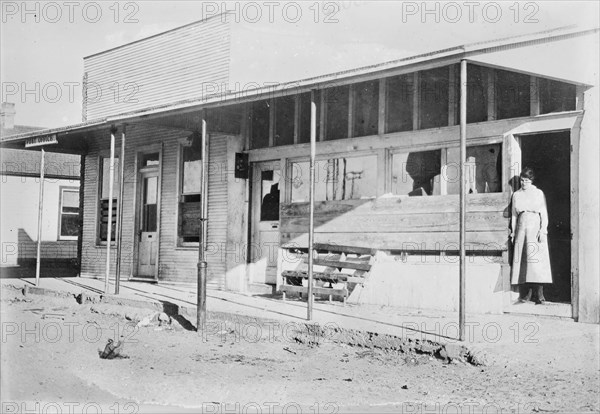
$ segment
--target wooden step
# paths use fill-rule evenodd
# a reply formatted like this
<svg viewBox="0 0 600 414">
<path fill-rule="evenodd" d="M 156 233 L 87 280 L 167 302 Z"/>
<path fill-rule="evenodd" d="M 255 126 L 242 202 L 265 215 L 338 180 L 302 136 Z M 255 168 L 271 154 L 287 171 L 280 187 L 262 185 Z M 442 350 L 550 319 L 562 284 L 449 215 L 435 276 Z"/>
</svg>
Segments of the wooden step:
<svg viewBox="0 0 600 414">
<path fill-rule="evenodd" d="M 340 296 L 345 299 L 348 294 L 347 288 L 331 288 L 317 287 L 313 287 L 312 290 L 313 294 L 318 294 L 334 296 Z M 303 286 L 283 285 L 280 288 L 281 291 L 287 293 L 293 292 L 294 293 L 308 294 L 308 287 Z"/>
<path fill-rule="evenodd" d="M 334 244 L 318 243 L 313 243 L 313 250 L 319 250 L 333 252 L 341 252 L 349 254 L 369 255 L 373 255 L 376 253 L 377 249 L 368 248 L 352 246 L 347 246 Z"/>
<path fill-rule="evenodd" d="M 333 273 L 313 272 L 313 279 L 318 280 L 334 282 L 344 282 L 353 276 L 351 275 L 339 273 Z M 307 279 L 308 277 L 308 271 L 283 271 L 282 274 L 283 278 L 292 277 Z"/>
<path fill-rule="evenodd" d="M 362 262 L 342 261 L 336 260 L 318 259 L 314 259 L 313 264 L 315 265 L 330 266 L 328 267 L 340 268 L 353 269 L 357 270 L 370 271 L 371 267 L 370 263 Z M 308 263 L 308 259 L 305 259 L 305 263 Z"/>
</svg>

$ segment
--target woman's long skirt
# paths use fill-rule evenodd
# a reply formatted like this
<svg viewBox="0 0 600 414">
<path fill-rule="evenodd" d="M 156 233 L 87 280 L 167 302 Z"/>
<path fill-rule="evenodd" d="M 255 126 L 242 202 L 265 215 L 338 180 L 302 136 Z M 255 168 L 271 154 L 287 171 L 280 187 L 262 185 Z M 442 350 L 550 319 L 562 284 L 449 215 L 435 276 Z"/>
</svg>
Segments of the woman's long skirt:
<svg viewBox="0 0 600 414">
<path fill-rule="evenodd" d="M 552 283 L 552 278 L 547 240 L 542 243 L 538 242 L 538 235 L 540 228 L 541 217 L 538 213 L 524 211 L 520 214 L 518 218 L 514 241 L 514 246 L 513 263 L 511 271 L 511 284 L 536 283 Z"/>
</svg>

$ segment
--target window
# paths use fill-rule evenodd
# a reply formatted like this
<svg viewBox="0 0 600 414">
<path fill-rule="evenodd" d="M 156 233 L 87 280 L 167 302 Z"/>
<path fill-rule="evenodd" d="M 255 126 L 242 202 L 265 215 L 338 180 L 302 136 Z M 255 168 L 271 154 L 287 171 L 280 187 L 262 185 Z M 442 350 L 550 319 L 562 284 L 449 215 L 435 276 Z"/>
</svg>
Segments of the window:
<svg viewBox="0 0 600 414">
<path fill-rule="evenodd" d="M 413 112 L 414 74 L 410 74 L 392 77 L 387 79 L 386 114 L 386 133 L 408 131 L 413 129 Z"/>
<path fill-rule="evenodd" d="M 275 129 L 274 144 L 275 146 L 284 145 L 293 145 L 294 141 L 295 111 L 295 96 L 291 95 L 275 99 Z"/>
<path fill-rule="evenodd" d="M 496 104 L 496 111 L 497 119 L 503 119 L 526 116 L 530 116 L 530 76 L 522 74 L 501 70 L 496 70 L 496 82 L 495 86 Z"/>
<path fill-rule="evenodd" d="M 467 146 L 466 159 L 466 167 L 465 171 L 467 184 L 466 194 L 483 193 L 493 193 L 502 191 L 501 179 L 502 175 L 502 144 L 488 144 L 488 145 Z M 447 177 L 447 194 L 459 194 L 460 188 L 459 174 L 460 156 L 459 148 L 448 148 L 448 162 L 445 176 Z"/>
<path fill-rule="evenodd" d="M 371 81 L 365 82 L 355 85 L 354 90 L 353 129 L 353 136 L 358 137 L 372 135 L 376 135 L 378 131 L 379 101 L 379 81 Z"/>
<path fill-rule="evenodd" d="M 576 109 L 576 90 L 575 85 L 546 79 L 540 78 L 539 83 L 540 114 L 545 114 L 555 112 L 571 111 Z"/>
<path fill-rule="evenodd" d="M 349 137 L 348 136 L 349 95 L 349 86 L 341 86 L 327 89 L 326 92 L 325 99 L 326 111 L 325 140 L 335 140 Z"/>
<path fill-rule="evenodd" d="M 180 167 L 179 165 L 180 176 L 179 200 L 178 223 L 178 243 L 180 246 L 189 243 L 197 244 L 200 240 L 201 189 L 202 161 L 201 140 L 199 136 L 195 135 L 190 145 L 181 145 Z"/>
<path fill-rule="evenodd" d="M 367 198 L 375 197 L 377 189 L 377 155 L 368 155 L 364 156 L 333 158 L 325 160 L 317 160 L 315 166 L 315 201 L 344 200 Z M 292 177 L 291 181 L 292 191 L 292 202 L 309 202 L 309 162 L 297 162 L 292 164 Z"/>
<path fill-rule="evenodd" d="M 428 195 L 440 195 L 441 150 L 428 151 L 404 153 L 396 153 L 392 155 L 392 193 L 396 195 L 423 196 Z"/>
<path fill-rule="evenodd" d="M 253 102 L 251 108 L 251 149 L 264 148 L 269 147 L 270 125 L 270 105 L 268 100 Z"/>
<path fill-rule="evenodd" d="M 420 128 L 424 129 L 429 128 L 448 126 L 449 94 L 449 67 L 442 67 L 420 72 Z"/>
<path fill-rule="evenodd" d="M 79 188 L 74 187 L 69 188 L 60 187 L 59 232 L 59 240 L 77 240 L 79 233 Z"/>
<path fill-rule="evenodd" d="M 106 157 L 100 157 L 100 172 L 99 177 L 103 177 L 100 183 L 99 196 L 99 212 L 98 216 L 99 220 L 98 227 L 98 238 L 100 242 L 107 242 L 108 218 L 109 191 L 110 177 L 110 158 Z M 115 233 L 117 217 L 117 203 L 119 191 L 119 159 L 115 156 L 114 168 L 113 191 L 112 213 L 111 228 L 111 241 L 115 241 Z"/>
<path fill-rule="evenodd" d="M 480 66 L 468 64 L 467 71 L 467 123 L 472 123 L 487 121 L 487 78 L 485 69 Z M 458 80 L 459 90 L 456 96 L 458 103 L 460 100 L 460 82 Z M 457 109 L 456 113 L 459 117 L 459 112 Z"/>
</svg>

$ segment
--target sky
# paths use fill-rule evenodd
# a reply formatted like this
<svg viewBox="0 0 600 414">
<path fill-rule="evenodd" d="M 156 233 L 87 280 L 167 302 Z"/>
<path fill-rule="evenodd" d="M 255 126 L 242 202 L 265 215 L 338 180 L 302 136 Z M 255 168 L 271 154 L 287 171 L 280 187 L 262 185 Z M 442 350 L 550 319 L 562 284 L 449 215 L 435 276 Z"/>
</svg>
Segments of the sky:
<svg viewBox="0 0 600 414">
<path fill-rule="evenodd" d="M 260 83 L 291 81 L 470 43 L 541 31 L 574 24 L 584 28 L 599 27 L 599 1 L 504 2 L 468 1 L 461 2 L 365 1 L 290 2 L 282 1 L 232 2 L 210 1 L 199 2 L 185 1 L 106 1 L 72 1 L 38 2 L 2 1 L 0 64 L 3 102 L 13 102 L 16 106 L 16 124 L 49 127 L 57 127 L 82 122 L 81 87 L 84 57 L 230 10 L 237 35 L 232 46 L 232 74 L 238 79 Z"/>
</svg>

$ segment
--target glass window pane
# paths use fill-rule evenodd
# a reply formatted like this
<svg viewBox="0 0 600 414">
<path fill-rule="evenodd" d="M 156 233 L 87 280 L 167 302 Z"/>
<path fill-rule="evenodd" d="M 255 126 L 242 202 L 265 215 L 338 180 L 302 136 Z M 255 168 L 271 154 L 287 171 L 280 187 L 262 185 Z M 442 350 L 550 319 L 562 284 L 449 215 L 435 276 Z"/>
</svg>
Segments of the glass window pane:
<svg viewBox="0 0 600 414">
<path fill-rule="evenodd" d="M 156 153 L 152 153 L 142 154 L 141 159 L 141 167 L 143 167 L 155 165 L 159 165 L 159 154 L 157 151 Z"/>
<path fill-rule="evenodd" d="M 79 191 L 73 190 L 63 190 L 62 193 L 62 203 L 63 211 L 66 211 L 67 208 L 74 208 L 78 209 L 79 207 Z"/>
<path fill-rule="evenodd" d="M 413 130 L 413 112 L 414 74 L 408 74 L 389 78 L 387 80 L 387 92 L 386 103 L 387 107 L 386 114 L 386 133 Z"/>
<path fill-rule="evenodd" d="M 353 122 L 354 120 L 354 136 L 356 137 L 372 135 L 376 135 L 378 131 L 379 101 L 379 81 L 365 82 L 355 85 L 354 90 L 355 92 Z"/>
<path fill-rule="evenodd" d="M 278 220 L 279 218 L 279 210 L 280 192 L 279 188 L 280 174 L 280 170 L 270 170 L 266 171 L 262 171 L 261 178 L 261 197 L 262 201 L 261 208 L 261 221 Z"/>
<path fill-rule="evenodd" d="M 157 189 L 158 177 L 149 177 L 145 179 L 145 204 L 157 204 Z"/>
<path fill-rule="evenodd" d="M 102 178 L 101 199 L 108 199 L 109 195 L 110 158 L 102 158 Z M 119 159 L 115 158 L 113 174 L 114 174 L 113 181 L 113 197 L 117 197 L 119 193 Z"/>
<path fill-rule="evenodd" d="M 79 229 L 79 215 L 66 214 L 61 216 L 61 220 L 60 233 L 61 236 L 77 237 Z"/>
<path fill-rule="evenodd" d="M 275 146 L 284 145 L 292 145 L 294 141 L 295 96 L 287 96 L 276 99 L 275 104 L 275 131 L 274 144 Z"/>
<path fill-rule="evenodd" d="M 482 122 L 487 120 L 487 80 L 486 71 L 480 66 L 469 64 L 467 66 L 467 122 L 470 123 Z M 457 104 L 460 101 L 460 81 L 458 81 L 458 92 L 456 95 Z M 459 110 L 456 110 L 457 117 L 458 119 Z M 458 109 L 459 105 L 455 106 Z"/>
<path fill-rule="evenodd" d="M 555 112 L 571 111 L 576 109 L 576 90 L 575 85 L 541 78 L 539 80 L 540 113 L 545 114 Z"/>
<path fill-rule="evenodd" d="M 265 100 L 265 101 L 252 102 L 251 121 L 251 146 L 253 149 L 258 148 L 264 148 L 269 146 L 269 137 L 270 115 L 270 108 L 269 101 Z"/>
<path fill-rule="evenodd" d="M 337 158 L 316 161 L 315 168 L 315 201 L 342 200 L 369 198 L 375 197 L 377 193 L 377 155 L 359 157 Z M 309 202 L 309 162 L 304 162 L 292 163 L 292 202 Z"/>
<path fill-rule="evenodd" d="M 326 101 L 326 129 L 325 140 L 332 140 L 346 138 L 348 137 L 349 86 L 341 86 L 327 89 L 325 97 Z"/>
<path fill-rule="evenodd" d="M 420 106 L 419 110 L 420 114 L 420 129 L 448 126 L 449 92 L 449 67 L 443 67 L 420 72 Z"/>
<path fill-rule="evenodd" d="M 441 150 L 393 154 L 392 159 L 392 194 L 401 195 L 417 196 L 426 195 L 435 195 L 439 194 L 439 183 L 441 168 Z"/>
<path fill-rule="evenodd" d="M 526 116 L 530 116 L 530 76 L 518 73 L 501 70 L 496 70 L 496 105 L 497 119 L 503 119 Z"/>
</svg>

